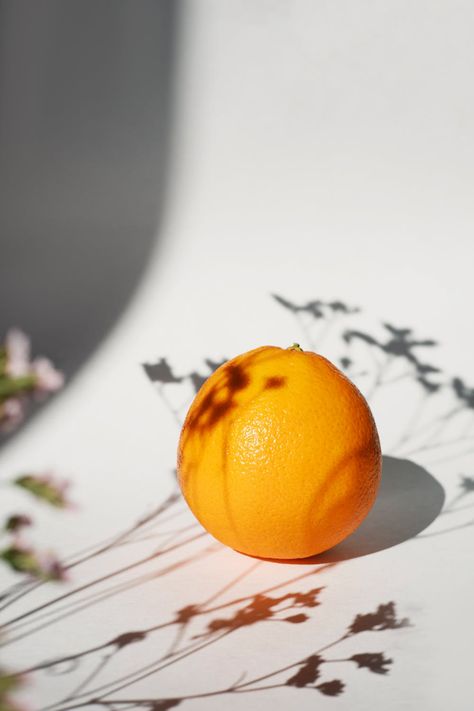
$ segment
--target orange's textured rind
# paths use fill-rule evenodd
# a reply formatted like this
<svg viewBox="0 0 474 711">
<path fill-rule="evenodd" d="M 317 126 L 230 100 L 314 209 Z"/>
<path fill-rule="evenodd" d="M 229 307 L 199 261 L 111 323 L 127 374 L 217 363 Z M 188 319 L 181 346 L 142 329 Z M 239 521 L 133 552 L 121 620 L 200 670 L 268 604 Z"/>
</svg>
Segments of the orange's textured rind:
<svg viewBox="0 0 474 711">
<path fill-rule="evenodd" d="M 282 559 L 307 557 L 331 548 L 352 533 L 367 515 L 375 500 L 381 473 L 381 451 L 376 427 L 368 405 L 356 387 L 328 360 L 314 353 L 265 346 L 236 357 L 218 368 L 203 385 L 192 403 L 183 426 L 178 449 L 178 479 L 185 499 L 198 520 L 218 540 L 235 549 L 253 556 Z"/>
</svg>

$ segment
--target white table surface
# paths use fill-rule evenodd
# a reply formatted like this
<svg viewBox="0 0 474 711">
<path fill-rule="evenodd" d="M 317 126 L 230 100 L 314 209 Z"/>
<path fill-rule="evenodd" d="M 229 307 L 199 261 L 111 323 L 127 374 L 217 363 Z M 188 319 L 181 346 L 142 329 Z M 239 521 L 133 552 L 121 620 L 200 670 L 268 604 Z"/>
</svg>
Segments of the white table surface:
<svg viewBox="0 0 474 711">
<path fill-rule="evenodd" d="M 70 568 L 68 583 L 44 585 L 15 600 L 0 613 L 7 635 L 2 659 L 13 669 L 44 667 L 30 673 L 22 697 L 30 708 L 123 708 L 256 709 L 413 709 L 467 711 L 471 706 L 473 493 L 459 497 L 461 476 L 473 476 L 472 408 L 442 420 L 459 403 L 450 384 L 454 376 L 470 384 L 472 361 L 473 165 L 473 8 L 468 2 L 246 2 L 209 0 L 184 4 L 176 101 L 176 125 L 167 212 L 159 243 L 145 276 L 127 311 L 74 381 L 0 453 L 1 476 L 48 469 L 73 480 L 74 511 L 56 512 L 29 502 L 38 525 L 36 540 L 75 562 L 89 545 L 96 555 Z M 382 528 L 372 527 L 364 556 L 355 544 L 342 554 L 300 564 L 257 561 L 223 547 L 202 531 L 180 499 L 133 533 L 130 529 L 173 493 L 178 422 L 140 365 L 165 357 L 177 375 L 206 372 L 205 357 L 218 361 L 262 344 L 289 345 L 296 340 L 336 361 L 348 352 L 355 363 L 355 382 L 368 394 L 385 352 L 355 339 L 349 348 L 340 336 L 347 330 L 364 332 L 383 343 L 388 339 L 384 322 L 413 330 L 414 339 L 436 339 L 438 346 L 414 349 L 419 359 L 441 369 L 432 379 L 447 384 L 413 417 L 423 392 L 404 358 L 395 358 L 384 378 L 405 377 L 377 388 L 371 398 L 391 479 L 414 474 L 414 495 L 386 505 L 401 517 L 394 544 L 384 548 Z M 341 300 L 361 311 L 338 319 L 321 339 L 326 320 L 315 322 L 305 311 L 299 318 L 272 299 L 273 292 L 295 303 Z M 338 679 L 345 687 L 300 688 L 285 683 L 300 669 L 297 662 L 319 653 L 324 657 L 316 686 Z M 379 628 L 391 601 L 402 625 L 345 635 L 357 616 L 378 611 Z M 406 533 L 417 512 L 426 513 L 442 486 L 448 507 L 413 538 Z M 189 380 L 163 388 L 169 403 L 183 415 L 193 393 Z M 391 661 L 385 674 L 358 667 L 349 656 L 382 652 Z M 6 510 L 18 505 L 20 494 L 4 492 Z M 176 612 L 194 604 L 189 623 L 181 624 Z M 128 531 L 104 552 L 98 545 Z M 18 579 L 2 571 L 3 588 Z M 307 615 L 304 621 L 277 621 L 293 615 Z M 401 435 L 413 437 L 396 447 Z"/>
</svg>

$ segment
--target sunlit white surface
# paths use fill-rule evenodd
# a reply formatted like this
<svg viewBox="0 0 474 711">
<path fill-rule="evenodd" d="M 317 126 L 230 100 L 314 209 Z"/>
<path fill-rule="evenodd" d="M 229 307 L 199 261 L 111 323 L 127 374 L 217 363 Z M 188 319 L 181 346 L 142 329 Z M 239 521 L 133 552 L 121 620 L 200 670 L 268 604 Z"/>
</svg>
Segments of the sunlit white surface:
<svg viewBox="0 0 474 711">
<path fill-rule="evenodd" d="M 357 324 L 375 330 L 381 320 L 412 328 L 419 337 L 439 339 L 435 363 L 470 382 L 473 344 L 468 311 L 473 296 L 472 275 L 474 210 L 472 205 L 473 99 L 468 89 L 474 63 L 472 6 L 463 2 L 381 3 L 212 2 L 184 4 L 178 78 L 177 121 L 169 202 L 161 240 L 140 289 L 121 321 L 68 389 L 1 452 L 2 476 L 49 467 L 73 479 L 77 511 L 56 514 L 28 503 L 39 525 L 36 540 L 66 555 L 125 528 L 172 490 L 178 428 L 139 365 L 165 355 L 179 373 L 201 367 L 203 357 L 224 358 L 265 343 L 285 346 L 303 338 L 292 316 L 272 301 L 269 293 L 278 292 L 293 300 L 341 299 L 364 309 Z M 199 693 L 234 683 L 241 672 L 264 674 L 331 642 L 359 614 L 392 600 L 413 626 L 348 642 L 343 654 L 383 650 L 394 662 L 387 677 L 352 668 L 327 676 L 343 678 L 347 688 L 337 699 L 294 688 L 187 701 L 189 708 L 284 709 L 290 706 L 351 709 L 468 709 L 470 683 L 473 528 L 466 527 L 442 535 L 418 539 L 320 571 L 311 584 L 325 589 L 310 621 L 301 625 L 267 624 L 231 635 L 195 659 L 178 663 L 126 690 L 122 698 L 172 697 Z M 8 664 L 22 668 L 46 658 L 66 654 L 166 618 L 182 606 L 205 599 L 254 562 L 233 552 L 220 550 L 183 569 L 57 623 L 8 648 Z M 372 401 L 385 451 L 392 445 L 411 400 L 401 385 Z M 35 709 L 62 700 L 87 673 L 86 666 L 75 677 L 36 675 L 24 696 Z M 472 474 L 472 454 L 438 463 L 428 451 L 414 458 L 444 485 L 448 502 L 456 495 L 460 473 Z M 252 593 L 303 572 L 301 567 L 264 563 L 241 582 L 232 595 Z M 117 655 L 111 679 L 153 659 L 173 638 L 166 633 Z M 101 561 L 71 572 L 71 586 L 78 586 L 101 574 Z M 134 559 L 125 548 L 115 552 L 105 571 Z M 321 351 L 334 359 L 339 354 L 329 338 Z M 5 506 L 19 505 L 19 495 L 4 493 Z M 14 607 L 17 614 L 31 607 L 31 596 Z M 48 600 L 52 593 L 40 591 L 33 604 Z M 441 530 L 446 524 L 437 520 L 427 532 Z M 471 521 L 467 510 L 457 524 Z M 201 550 L 196 542 L 187 553 Z"/>
</svg>

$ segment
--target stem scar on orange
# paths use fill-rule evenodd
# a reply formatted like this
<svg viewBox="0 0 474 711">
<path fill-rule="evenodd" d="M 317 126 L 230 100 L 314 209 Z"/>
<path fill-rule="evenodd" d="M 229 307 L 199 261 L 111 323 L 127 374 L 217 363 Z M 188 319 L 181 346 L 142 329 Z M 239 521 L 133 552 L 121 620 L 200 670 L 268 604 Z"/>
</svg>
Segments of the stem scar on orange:
<svg viewBox="0 0 474 711">
<path fill-rule="evenodd" d="M 201 387 L 189 409 L 181 433 L 178 452 L 178 479 L 183 494 L 194 515 L 215 538 L 238 551 L 254 556 L 279 559 L 307 557 L 331 548 L 352 533 L 367 515 L 375 500 L 381 474 L 381 449 L 375 423 L 367 403 L 356 387 L 328 359 L 294 345 L 288 349 L 264 346 L 235 357 L 217 369 Z"/>
</svg>

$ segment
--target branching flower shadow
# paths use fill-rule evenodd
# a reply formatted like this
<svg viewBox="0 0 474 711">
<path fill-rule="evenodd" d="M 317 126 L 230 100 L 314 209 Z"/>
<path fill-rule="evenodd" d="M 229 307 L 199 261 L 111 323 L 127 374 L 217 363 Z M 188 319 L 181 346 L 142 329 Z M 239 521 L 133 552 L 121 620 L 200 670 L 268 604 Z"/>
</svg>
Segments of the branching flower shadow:
<svg viewBox="0 0 474 711">
<path fill-rule="evenodd" d="M 285 688 L 296 693 L 315 691 L 327 697 L 338 697 L 349 689 L 343 673 L 345 666 L 385 677 L 395 661 L 386 653 L 386 633 L 400 633 L 411 624 L 407 618 L 398 616 L 394 601 L 380 603 L 374 611 L 360 610 L 340 633 L 323 646 L 307 650 L 288 662 L 261 675 L 237 668 L 234 679 L 226 683 L 210 680 L 207 690 L 167 696 L 143 693 L 140 683 L 150 678 L 153 690 L 165 669 L 178 664 L 183 676 L 205 649 L 219 649 L 219 644 L 232 635 L 242 644 L 278 625 L 297 626 L 311 624 L 315 629 L 331 585 L 330 572 L 344 560 L 305 561 L 301 570 L 267 587 L 254 583 L 251 592 L 228 597 L 233 590 L 270 563 L 249 558 L 250 566 L 226 582 L 207 599 L 198 600 L 189 592 L 189 602 L 143 626 L 126 624 L 116 633 L 76 651 L 52 655 L 20 670 L 11 677 L 48 675 L 48 697 L 55 700 L 46 709 L 61 711 L 78 708 L 139 709 L 163 711 L 200 699 L 264 693 L 269 689 Z M 65 569 L 80 577 L 86 563 L 96 563 L 101 574 L 35 605 L 35 593 L 46 583 L 26 581 L 0 593 L 0 613 L 6 616 L 2 641 L 6 647 L 45 631 L 73 615 L 87 616 L 89 609 L 159 579 L 165 585 L 168 577 L 209 556 L 225 554 L 225 550 L 198 526 L 187 511 L 175 482 L 173 491 L 166 501 L 122 532 L 63 562 Z M 333 343 L 341 366 L 354 381 L 360 379 L 369 398 L 402 379 L 411 381 L 420 397 L 412 418 L 406 421 L 393 452 L 396 457 L 449 447 L 445 430 L 454 422 L 462 422 L 464 438 L 454 445 L 471 443 L 470 428 L 474 423 L 474 391 L 460 377 L 445 377 L 441 369 L 419 355 L 424 348 L 434 349 L 435 341 L 416 337 L 412 330 L 385 323 L 375 329 L 375 336 L 355 323 L 362 311 L 341 301 L 312 300 L 300 305 L 275 294 L 273 300 L 295 318 L 310 348 L 327 341 Z M 227 361 L 205 358 L 204 365 L 185 373 L 178 373 L 168 358 L 162 356 L 157 362 L 144 364 L 144 369 L 173 418 L 181 427 L 183 410 L 211 373 Z M 193 427 L 207 428 L 232 406 L 240 389 L 247 386 L 246 373 L 226 371 L 228 398 L 214 390 Z M 470 504 L 469 498 L 474 492 L 474 479 L 464 473 L 458 491 L 442 513 L 454 515 Z M 152 638 L 154 657 L 144 665 L 136 651 Z M 72 678 L 68 694 L 54 692 L 54 677 Z M 133 649 L 126 671 L 114 672 L 116 659 L 126 654 Z M 130 552 L 130 562 L 117 567 L 113 554 L 119 549 Z M 347 641 L 355 640 L 361 649 L 345 651 Z M 336 676 L 331 671 L 331 663 L 340 671 Z M 32 603 L 27 609 L 23 607 L 30 595 Z M 432 406 L 437 398 L 441 402 L 438 410 Z M 15 613 L 15 606 L 21 601 L 21 611 Z M 314 586 L 313 577 L 323 581 Z"/>
</svg>

